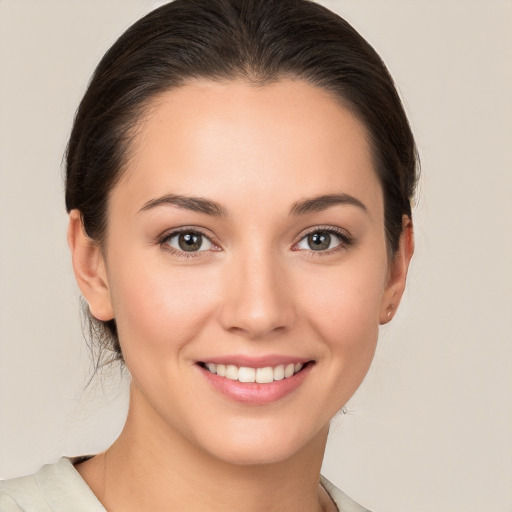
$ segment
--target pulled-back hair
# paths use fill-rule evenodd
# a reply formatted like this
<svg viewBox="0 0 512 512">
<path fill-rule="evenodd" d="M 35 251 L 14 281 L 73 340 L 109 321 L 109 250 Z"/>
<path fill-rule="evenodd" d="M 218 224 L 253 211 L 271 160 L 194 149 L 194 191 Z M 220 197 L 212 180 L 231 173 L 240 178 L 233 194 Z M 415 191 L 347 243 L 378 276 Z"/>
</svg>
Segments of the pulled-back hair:
<svg viewBox="0 0 512 512">
<path fill-rule="evenodd" d="M 110 192 L 119 180 L 130 155 L 130 144 L 149 104 L 156 95 L 185 84 L 193 78 L 221 81 L 239 79 L 260 86 L 287 78 L 302 80 L 326 90 L 345 107 L 351 110 L 367 129 L 375 170 L 383 190 L 385 212 L 385 230 L 389 255 L 393 255 L 397 250 L 402 228 L 402 215 L 411 216 L 411 200 L 417 180 L 417 151 L 409 124 L 392 79 L 383 62 L 371 46 L 342 18 L 323 7 L 308 0 L 176 0 L 153 11 L 131 26 L 105 54 L 95 71 L 78 109 L 68 144 L 66 166 L 66 209 L 79 209 L 86 234 L 99 244 L 103 244 L 107 222 L 107 205 Z M 99 322 L 91 317 L 91 326 L 102 347 L 113 350 L 113 359 L 122 359 L 115 321 Z"/>
</svg>

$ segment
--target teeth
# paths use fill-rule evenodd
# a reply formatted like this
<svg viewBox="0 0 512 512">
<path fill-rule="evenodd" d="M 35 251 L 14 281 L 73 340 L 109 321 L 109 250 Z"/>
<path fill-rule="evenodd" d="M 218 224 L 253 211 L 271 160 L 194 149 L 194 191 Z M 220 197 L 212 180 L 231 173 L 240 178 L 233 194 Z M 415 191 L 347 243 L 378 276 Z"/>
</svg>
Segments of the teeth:
<svg viewBox="0 0 512 512">
<path fill-rule="evenodd" d="M 256 382 L 259 383 L 269 383 L 273 381 L 273 377 L 274 373 L 272 367 L 266 367 L 262 368 L 258 368 L 256 371 Z"/>
<path fill-rule="evenodd" d="M 227 365 L 226 368 L 226 372 L 225 377 L 231 380 L 238 380 L 239 376 L 239 372 L 238 367 L 237 367 L 233 365 Z"/>
<path fill-rule="evenodd" d="M 284 365 L 279 365 L 275 367 L 252 368 L 250 367 L 238 367 L 234 365 L 227 365 L 211 363 L 206 363 L 206 368 L 213 374 L 233 380 L 237 380 L 246 383 L 268 383 L 288 378 L 292 376 L 303 368 L 303 364 L 300 363 Z"/>
<path fill-rule="evenodd" d="M 240 367 L 238 371 L 238 380 L 241 382 L 255 382 L 256 376 L 256 371 L 254 368 L 244 367 Z"/>
<path fill-rule="evenodd" d="M 280 380 L 284 379 L 284 365 L 280 365 L 274 368 L 274 380 Z"/>
</svg>

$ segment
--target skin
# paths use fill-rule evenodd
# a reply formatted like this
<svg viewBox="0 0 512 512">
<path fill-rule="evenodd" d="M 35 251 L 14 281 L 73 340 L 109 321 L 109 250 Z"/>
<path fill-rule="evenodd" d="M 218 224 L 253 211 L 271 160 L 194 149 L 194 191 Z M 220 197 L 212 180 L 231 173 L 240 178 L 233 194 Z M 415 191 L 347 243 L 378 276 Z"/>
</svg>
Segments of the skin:
<svg viewBox="0 0 512 512">
<path fill-rule="evenodd" d="M 330 421 L 360 385 L 372 361 L 380 324 L 388 322 L 400 302 L 413 249 L 412 224 L 406 216 L 398 253 L 390 260 L 385 240 L 383 194 L 373 166 L 364 126 L 325 91 L 301 81 L 285 80 L 258 87 L 239 81 L 217 83 L 195 81 L 156 98 L 133 143 L 125 173 L 110 195 L 107 234 L 102 248 L 84 235 L 78 212 L 71 212 L 68 238 L 77 280 L 94 316 L 101 320 L 116 319 L 125 360 L 132 377 L 129 413 L 124 430 L 111 449 L 76 467 L 108 511 L 162 510 L 212 511 L 247 510 L 311 511 L 336 510 L 318 481 Z M 219 356 L 276 354 L 304 358 L 314 362 L 302 384 L 287 396 L 263 406 L 237 402 L 213 389 L 196 363 Z M 168 194 L 199 197 L 218 203 L 226 215 L 211 215 L 166 203 L 144 207 Z M 201 231 L 208 237 L 199 251 L 186 258 L 179 251 L 176 239 L 162 241 L 162 235 L 181 227 Z M 290 213 L 299 201 L 334 194 L 347 194 L 363 205 L 336 202 L 304 213 Z M 307 243 L 308 232 L 337 229 L 350 236 L 350 244 L 331 234 L 331 250 L 313 251 Z"/>
</svg>

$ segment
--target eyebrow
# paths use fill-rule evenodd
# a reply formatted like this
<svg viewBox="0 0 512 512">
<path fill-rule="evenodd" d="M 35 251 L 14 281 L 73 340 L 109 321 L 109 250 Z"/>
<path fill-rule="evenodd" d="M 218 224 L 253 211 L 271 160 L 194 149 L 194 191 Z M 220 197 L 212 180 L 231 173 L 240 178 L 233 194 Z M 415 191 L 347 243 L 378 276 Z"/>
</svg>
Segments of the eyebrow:
<svg viewBox="0 0 512 512">
<path fill-rule="evenodd" d="M 335 205 L 351 205 L 359 208 L 366 212 L 368 211 L 365 205 L 358 199 L 348 194 L 342 193 L 338 194 L 330 194 L 317 196 L 313 198 L 307 199 L 294 203 L 290 212 L 293 215 L 300 215 L 323 211 Z"/>
<path fill-rule="evenodd" d="M 168 205 L 204 214 L 221 217 L 227 217 L 228 215 L 226 208 L 215 201 L 200 197 L 171 194 L 166 195 L 146 202 L 139 212 L 146 211 L 161 206 Z M 295 202 L 290 211 L 290 215 L 301 215 L 323 211 L 333 206 L 340 205 L 350 205 L 355 206 L 367 212 L 366 206 L 358 199 L 348 194 L 342 193 L 338 194 L 332 194 L 322 195 Z"/>
<path fill-rule="evenodd" d="M 223 206 L 211 200 L 199 197 L 170 194 L 166 195 L 146 202 L 139 212 L 146 211 L 162 205 L 168 205 L 209 215 L 223 217 L 227 216 L 227 211 Z"/>
</svg>

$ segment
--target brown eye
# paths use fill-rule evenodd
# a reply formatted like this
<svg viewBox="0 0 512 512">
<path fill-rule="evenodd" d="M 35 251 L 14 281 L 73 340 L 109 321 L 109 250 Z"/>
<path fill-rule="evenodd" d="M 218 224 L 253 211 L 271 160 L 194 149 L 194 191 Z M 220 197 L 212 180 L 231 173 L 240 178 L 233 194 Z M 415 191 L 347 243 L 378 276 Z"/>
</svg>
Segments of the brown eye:
<svg viewBox="0 0 512 512">
<path fill-rule="evenodd" d="M 174 249 L 185 252 L 193 252 L 206 251 L 212 249 L 213 245 L 209 239 L 201 233 L 192 231 L 186 231 L 172 234 L 164 242 Z"/>
<path fill-rule="evenodd" d="M 198 234 L 192 233 L 183 233 L 178 236 L 178 242 L 179 246 L 182 250 L 191 252 L 192 251 L 196 251 L 200 249 L 202 244 L 202 236 Z"/>
</svg>

